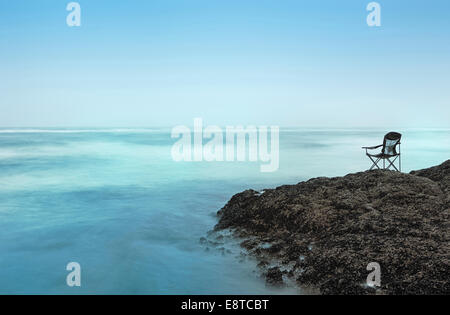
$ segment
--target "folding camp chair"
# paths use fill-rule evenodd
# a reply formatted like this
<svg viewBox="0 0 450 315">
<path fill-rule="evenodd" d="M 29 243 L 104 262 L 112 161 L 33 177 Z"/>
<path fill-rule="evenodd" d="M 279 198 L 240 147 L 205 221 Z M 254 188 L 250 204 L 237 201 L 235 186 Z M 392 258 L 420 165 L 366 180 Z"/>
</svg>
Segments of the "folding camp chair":
<svg viewBox="0 0 450 315">
<path fill-rule="evenodd" d="M 391 166 L 397 171 L 401 172 L 401 157 L 400 142 L 402 135 L 396 132 L 390 132 L 384 136 L 384 140 L 382 145 L 375 146 L 371 147 L 362 147 L 366 150 L 366 154 L 373 163 L 372 167 L 369 169 L 371 170 L 375 168 L 381 169 L 378 165 L 379 160 L 383 160 L 383 169 L 387 169 L 389 170 Z M 371 154 L 367 151 L 376 149 L 382 147 L 381 153 L 375 154 Z M 394 164 L 398 158 L 398 169 Z M 386 160 L 387 160 L 389 164 L 386 168 Z M 396 149 L 397 145 L 399 149 L 398 154 Z"/>
</svg>

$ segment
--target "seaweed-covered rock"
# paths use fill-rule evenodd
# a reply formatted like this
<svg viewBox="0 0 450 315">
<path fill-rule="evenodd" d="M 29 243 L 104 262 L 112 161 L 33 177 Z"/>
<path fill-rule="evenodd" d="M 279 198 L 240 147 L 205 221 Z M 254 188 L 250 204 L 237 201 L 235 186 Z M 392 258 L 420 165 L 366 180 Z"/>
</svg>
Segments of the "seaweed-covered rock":
<svg viewBox="0 0 450 315">
<path fill-rule="evenodd" d="M 282 286 L 284 285 L 283 278 L 283 274 L 281 270 L 277 267 L 273 267 L 269 269 L 266 274 L 266 284 L 270 286 Z"/>
<path fill-rule="evenodd" d="M 235 195 L 218 213 L 220 218 L 215 230 L 231 228 L 241 237 L 251 237 L 252 242 L 245 243 L 250 252 L 260 259 L 275 259 L 282 265 L 292 266 L 289 274 L 297 280 L 299 285 L 317 286 L 323 294 L 369 294 L 373 293 L 402 294 L 450 294 L 449 274 L 450 270 L 450 160 L 441 165 L 409 174 L 381 170 L 362 172 L 334 178 L 316 178 L 308 181 L 266 190 L 262 194 L 252 190 Z M 381 267 L 381 287 L 376 290 L 365 285 L 368 272 L 365 267 L 371 262 L 378 262 Z M 261 248 L 261 243 L 274 245 Z"/>
</svg>

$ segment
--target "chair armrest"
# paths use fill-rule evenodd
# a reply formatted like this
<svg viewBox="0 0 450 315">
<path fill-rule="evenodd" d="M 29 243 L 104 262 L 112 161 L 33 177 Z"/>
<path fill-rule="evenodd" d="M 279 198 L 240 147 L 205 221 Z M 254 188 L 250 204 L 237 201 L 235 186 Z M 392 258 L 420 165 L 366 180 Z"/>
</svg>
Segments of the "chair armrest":
<svg viewBox="0 0 450 315">
<path fill-rule="evenodd" d="M 370 150 L 379 148 L 383 146 L 382 144 L 380 145 L 369 147 L 362 147 L 362 149 L 367 149 L 365 150 L 369 149 Z"/>
</svg>

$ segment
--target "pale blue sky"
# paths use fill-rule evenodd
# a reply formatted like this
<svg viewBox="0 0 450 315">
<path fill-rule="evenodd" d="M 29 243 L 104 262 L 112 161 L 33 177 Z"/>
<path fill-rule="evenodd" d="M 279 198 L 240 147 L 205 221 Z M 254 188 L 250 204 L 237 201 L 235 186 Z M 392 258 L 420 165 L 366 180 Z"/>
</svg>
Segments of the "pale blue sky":
<svg viewBox="0 0 450 315">
<path fill-rule="evenodd" d="M 55 0 L 0 0 L 0 127 L 92 127 L 123 126 L 133 127 L 170 126 L 192 123 L 194 117 L 202 117 L 205 124 L 274 124 L 284 126 L 325 126 L 340 127 L 359 126 L 450 127 L 450 2 L 446 0 L 428 1 L 400 0 L 378 1 L 382 8 L 382 27 L 372 29 L 366 25 L 366 6 L 371 1 L 353 0 L 302 1 L 298 0 L 224 0 L 78 1 L 82 9 L 82 27 L 70 29 L 66 24 L 66 5 L 71 1 Z"/>
</svg>

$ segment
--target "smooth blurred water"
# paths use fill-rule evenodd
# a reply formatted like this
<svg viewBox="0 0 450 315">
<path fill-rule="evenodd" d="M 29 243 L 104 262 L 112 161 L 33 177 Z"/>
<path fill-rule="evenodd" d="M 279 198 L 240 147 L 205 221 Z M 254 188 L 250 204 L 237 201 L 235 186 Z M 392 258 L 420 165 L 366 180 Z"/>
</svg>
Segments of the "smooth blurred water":
<svg viewBox="0 0 450 315">
<path fill-rule="evenodd" d="M 254 261 L 239 262 L 236 256 L 239 250 L 224 256 L 218 251 L 206 251 L 199 241 L 217 222 L 215 214 L 233 194 L 249 188 L 260 189 L 285 184 L 292 184 L 315 176 L 336 176 L 367 169 L 371 165 L 360 146 L 381 144 L 384 130 L 316 130 L 283 129 L 280 139 L 280 169 L 273 173 L 259 173 L 259 163 L 237 162 L 173 162 L 170 151 L 173 142 L 168 131 L 146 129 L 96 130 L 46 129 L 0 130 L 0 293 L 86 294 L 101 293 L 156 294 L 257 294 L 298 293 L 295 289 L 276 290 L 267 288 L 255 272 Z M 406 130 L 402 142 L 403 170 L 408 171 L 437 165 L 450 157 L 450 130 Z M 80 262 L 82 269 L 82 288 L 69 288 L 66 284 L 66 264 L 72 261 Z"/>
</svg>

